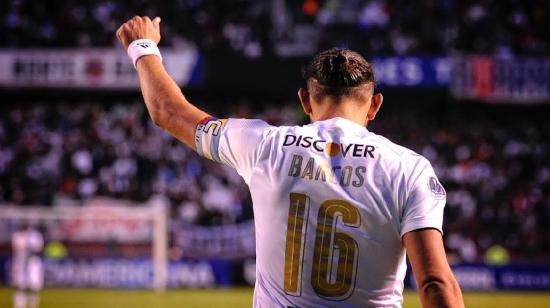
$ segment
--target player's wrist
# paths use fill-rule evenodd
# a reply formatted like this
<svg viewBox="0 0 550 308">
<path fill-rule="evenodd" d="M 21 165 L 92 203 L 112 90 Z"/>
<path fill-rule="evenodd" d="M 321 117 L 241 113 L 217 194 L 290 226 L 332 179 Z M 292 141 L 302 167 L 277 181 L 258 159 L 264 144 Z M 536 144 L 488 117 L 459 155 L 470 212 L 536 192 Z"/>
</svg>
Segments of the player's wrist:
<svg viewBox="0 0 550 308">
<path fill-rule="evenodd" d="M 134 66 L 136 68 L 137 61 L 143 56 L 154 55 L 160 58 L 162 62 L 162 56 L 159 49 L 157 45 L 153 40 L 149 39 L 138 39 L 131 42 L 128 47 L 127 51 L 128 55 L 131 59 Z"/>
</svg>

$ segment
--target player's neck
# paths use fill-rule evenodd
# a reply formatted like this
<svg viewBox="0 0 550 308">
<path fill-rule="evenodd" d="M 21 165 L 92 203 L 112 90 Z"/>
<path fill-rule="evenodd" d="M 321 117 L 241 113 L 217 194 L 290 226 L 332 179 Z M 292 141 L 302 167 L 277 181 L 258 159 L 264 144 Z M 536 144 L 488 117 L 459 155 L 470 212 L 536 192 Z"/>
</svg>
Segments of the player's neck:
<svg viewBox="0 0 550 308">
<path fill-rule="evenodd" d="M 366 115 L 366 112 L 362 112 L 362 110 L 357 110 L 357 108 L 351 108 L 355 106 L 337 105 L 335 106 L 328 106 L 324 108 L 321 108 L 315 112 L 315 115 L 311 117 L 312 122 L 318 121 L 322 121 L 330 119 L 337 117 L 343 118 L 351 121 L 361 126 L 366 127 L 368 123 Z"/>
</svg>

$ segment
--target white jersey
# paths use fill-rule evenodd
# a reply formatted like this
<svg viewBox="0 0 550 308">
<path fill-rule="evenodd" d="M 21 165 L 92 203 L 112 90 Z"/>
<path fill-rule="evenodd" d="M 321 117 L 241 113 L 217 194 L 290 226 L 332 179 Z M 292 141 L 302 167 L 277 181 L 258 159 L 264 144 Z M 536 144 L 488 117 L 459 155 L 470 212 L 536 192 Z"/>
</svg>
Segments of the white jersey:
<svg viewBox="0 0 550 308">
<path fill-rule="evenodd" d="M 23 289 L 30 289 L 36 291 L 40 290 L 43 286 L 43 267 L 40 255 L 43 249 L 44 243 L 42 235 L 38 231 L 30 229 L 31 230 L 26 230 L 14 232 L 12 236 L 12 247 L 13 251 L 12 264 L 12 281 L 15 287 Z"/>
<path fill-rule="evenodd" d="M 401 307 L 404 276 L 406 272 L 405 252 L 401 236 L 410 231 L 423 228 L 434 228 L 441 231 L 443 212 L 446 196 L 429 162 L 421 156 L 380 136 L 353 122 L 342 118 L 335 118 L 303 126 L 275 127 L 258 120 L 231 119 L 221 120 L 210 118 L 200 122 L 196 131 L 196 147 L 199 154 L 232 167 L 244 178 L 251 191 L 255 216 L 257 273 L 253 307 Z"/>
</svg>

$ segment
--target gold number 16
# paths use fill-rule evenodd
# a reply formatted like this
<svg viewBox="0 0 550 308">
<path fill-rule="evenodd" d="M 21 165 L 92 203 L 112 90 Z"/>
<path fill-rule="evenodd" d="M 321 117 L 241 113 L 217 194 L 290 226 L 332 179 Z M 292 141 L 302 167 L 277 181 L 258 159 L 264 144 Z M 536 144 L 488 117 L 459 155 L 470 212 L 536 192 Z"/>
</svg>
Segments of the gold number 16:
<svg viewBox="0 0 550 308">
<path fill-rule="evenodd" d="M 355 282 L 358 246 L 356 241 L 350 236 L 337 230 L 337 219 L 340 215 L 343 224 L 348 227 L 360 227 L 360 215 L 358 209 L 345 200 L 330 199 L 323 202 L 318 211 L 311 277 L 311 285 L 313 289 L 319 296 L 333 300 L 343 300 L 352 294 Z M 287 294 L 301 296 L 302 266 L 304 255 L 304 248 L 306 239 L 310 198 L 306 194 L 298 193 L 291 193 L 288 220 L 285 252 L 284 289 Z M 334 270 L 332 261 L 337 255 L 338 261 Z"/>
</svg>

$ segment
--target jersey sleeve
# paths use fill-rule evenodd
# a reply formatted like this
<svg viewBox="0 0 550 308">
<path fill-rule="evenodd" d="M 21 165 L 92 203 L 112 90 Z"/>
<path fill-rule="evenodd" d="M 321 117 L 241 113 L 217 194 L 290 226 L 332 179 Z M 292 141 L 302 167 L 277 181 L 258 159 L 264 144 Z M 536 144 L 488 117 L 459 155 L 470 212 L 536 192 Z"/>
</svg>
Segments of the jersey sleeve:
<svg viewBox="0 0 550 308">
<path fill-rule="evenodd" d="M 266 135 L 272 127 L 265 122 L 260 120 L 246 119 L 219 119 L 210 117 L 202 120 L 196 127 L 195 138 L 196 150 L 198 154 L 211 160 L 225 164 L 235 169 L 242 177 L 248 184 L 255 166 Z"/>
<path fill-rule="evenodd" d="M 409 188 L 405 203 L 402 217 L 400 235 L 402 236 L 406 233 L 414 230 L 426 228 L 433 228 L 439 230 L 442 234 L 443 213 L 446 200 L 446 193 L 443 187 L 440 183 L 430 163 L 423 157 L 412 172 L 412 184 Z"/>
</svg>

